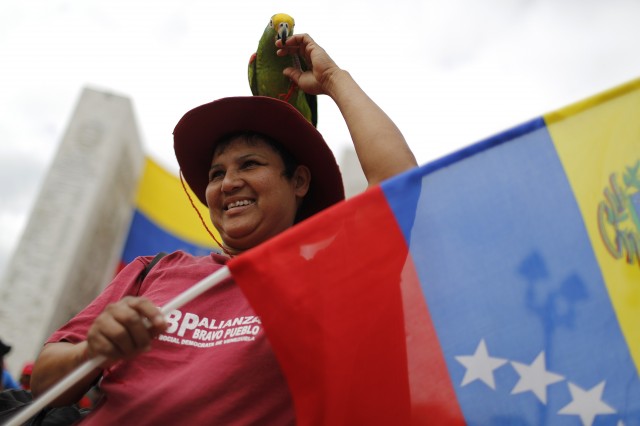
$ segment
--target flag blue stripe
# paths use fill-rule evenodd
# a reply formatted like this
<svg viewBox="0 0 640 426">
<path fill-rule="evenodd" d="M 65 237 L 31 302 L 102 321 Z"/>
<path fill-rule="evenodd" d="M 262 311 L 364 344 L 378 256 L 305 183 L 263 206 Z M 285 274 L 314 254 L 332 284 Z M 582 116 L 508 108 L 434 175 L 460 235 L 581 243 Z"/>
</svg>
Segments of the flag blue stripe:
<svg viewBox="0 0 640 426">
<path fill-rule="evenodd" d="M 513 128 L 461 149 L 438 160 L 432 162 L 390 179 L 381 184 L 381 188 L 386 197 L 406 240 L 408 245 L 410 244 L 411 232 L 415 218 L 416 207 L 420 191 L 420 183 L 423 176 L 449 166 L 474 155 L 526 134 L 545 127 L 545 123 L 543 117 L 538 117 Z"/>
<path fill-rule="evenodd" d="M 180 250 L 196 255 L 207 255 L 211 253 L 211 249 L 188 242 L 177 237 L 159 226 L 136 208 L 133 218 L 123 252 L 122 256 L 122 260 L 125 264 L 130 262 L 138 256 L 150 255 L 154 255 L 160 252 L 169 252 Z"/>
<path fill-rule="evenodd" d="M 469 424 L 581 424 L 578 416 L 557 414 L 572 401 L 568 382 L 588 391 L 604 381 L 603 401 L 618 413 L 597 415 L 595 424 L 614 424 L 622 418 L 628 426 L 637 420 L 640 409 L 640 385 L 636 371 L 610 302 L 575 199 L 546 128 L 532 122 L 530 126 L 485 142 L 439 164 L 421 168 L 422 179 L 415 171 L 383 184 L 389 202 L 410 245 L 410 249 L 458 398 Z M 545 405 L 532 391 L 511 394 L 520 378 L 511 361 L 530 365 L 543 350 L 546 354 L 546 369 L 565 378 L 544 388 L 548 397 Z M 455 357 L 473 355 L 483 339 L 490 355 L 506 362 L 493 372 L 495 390 L 480 378 L 461 386 L 468 368 Z M 398 192 L 409 181 L 418 186 L 404 193 Z M 408 205 L 416 205 L 415 216 L 402 211 Z"/>
</svg>

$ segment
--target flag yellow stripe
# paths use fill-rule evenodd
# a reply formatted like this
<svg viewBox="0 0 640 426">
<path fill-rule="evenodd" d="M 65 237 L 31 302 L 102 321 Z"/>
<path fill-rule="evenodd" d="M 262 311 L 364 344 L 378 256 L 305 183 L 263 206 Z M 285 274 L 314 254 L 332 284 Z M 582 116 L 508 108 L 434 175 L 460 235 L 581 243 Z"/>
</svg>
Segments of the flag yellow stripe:
<svg viewBox="0 0 640 426">
<path fill-rule="evenodd" d="M 548 114 L 544 118 L 580 209 L 611 300 L 636 367 L 640 373 L 640 225 L 634 216 L 636 208 L 632 200 L 640 196 L 640 187 L 636 187 L 640 176 L 640 83 L 639 79 L 561 110 Z"/>
<path fill-rule="evenodd" d="M 138 209 L 150 219 L 168 232 L 191 243 L 206 247 L 217 247 L 199 219 L 183 189 L 179 178 L 166 170 L 148 156 L 145 162 L 145 167 L 139 185 L 136 201 Z M 208 208 L 200 203 L 194 194 L 188 189 L 191 197 L 210 230 L 218 237 L 217 233 L 210 223 Z"/>
</svg>

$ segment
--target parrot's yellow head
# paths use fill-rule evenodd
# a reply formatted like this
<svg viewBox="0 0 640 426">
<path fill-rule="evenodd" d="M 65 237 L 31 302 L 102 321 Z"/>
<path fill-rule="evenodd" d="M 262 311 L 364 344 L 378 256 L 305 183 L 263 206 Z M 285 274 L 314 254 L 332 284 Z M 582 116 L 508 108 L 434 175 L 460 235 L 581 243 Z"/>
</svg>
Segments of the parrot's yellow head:
<svg viewBox="0 0 640 426">
<path fill-rule="evenodd" d="M 275 31 L 276 35 L 276 40 L 281 39 L 284 46 L 286 39 L 292 35 L 293 33 L 295 23 L 293 18 L 288 15 L 283 13 L 279 13 L 272 16 L 269 23 L 269 27 Z"/>
</svg>

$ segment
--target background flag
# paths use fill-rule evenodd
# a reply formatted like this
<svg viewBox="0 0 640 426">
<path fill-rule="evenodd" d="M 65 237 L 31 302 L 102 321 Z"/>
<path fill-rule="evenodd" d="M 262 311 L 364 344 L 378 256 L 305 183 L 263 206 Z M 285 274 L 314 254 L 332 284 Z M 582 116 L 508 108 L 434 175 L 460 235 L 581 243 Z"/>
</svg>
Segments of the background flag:
<svg viewBox="0 0 640 426">
<path fill-rule="evenodd" d="M 196 255 L 207 255 L 217 248 L 211 237 L 206 231 L 189 202 L 178 177 L 170 173 L 147 156 L 137 194 L 133 218 L 123 251 L 120 268 L 132 261 L 138 256 L 153 255 L 163 251 L 169 253 L 178 249 Z M 205 206 L 198 202 L 194 194 L 190 190 L 189 194 L 205 221 L 209 223 L 209 213 Z M 209 227 L 219 239 L 214 227 Z"/>
<path fill-rule="evenodd" d="M 261 317 L 291 387 L 299 424 L 345 425 L 434 424 L 585 425 L 640 425 L 640 83 L 639 79 L 559 111 L 540 117 L 433 163 L 417 168 L 332 208 L 229 262 L 231 272 Z"/>
</svg>

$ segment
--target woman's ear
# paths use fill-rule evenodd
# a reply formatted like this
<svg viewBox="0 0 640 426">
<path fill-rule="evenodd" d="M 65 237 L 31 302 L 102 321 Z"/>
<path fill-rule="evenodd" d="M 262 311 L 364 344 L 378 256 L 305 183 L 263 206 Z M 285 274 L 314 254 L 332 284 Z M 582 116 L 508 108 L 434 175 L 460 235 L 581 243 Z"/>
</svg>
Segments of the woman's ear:
<svg viewBox="0 0 640 426">
<path fill-rule="evenodd" d="M 309 189 L 311 179 L 311 175 L 310 171 L 308 167 L 303 165 L 298 165 L 293 175 L 292 181 L 294 184 L 294 191 L 296 196 L 301 198 L 305 196 Z"/>
</svg>

